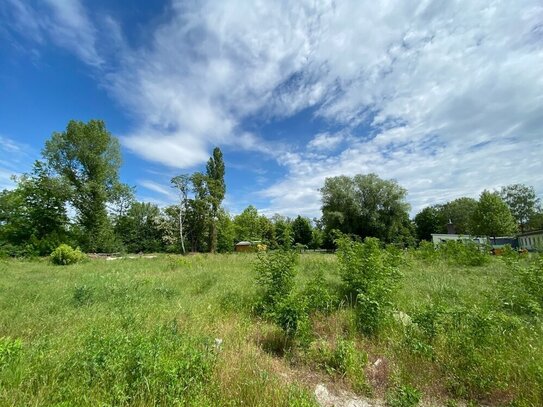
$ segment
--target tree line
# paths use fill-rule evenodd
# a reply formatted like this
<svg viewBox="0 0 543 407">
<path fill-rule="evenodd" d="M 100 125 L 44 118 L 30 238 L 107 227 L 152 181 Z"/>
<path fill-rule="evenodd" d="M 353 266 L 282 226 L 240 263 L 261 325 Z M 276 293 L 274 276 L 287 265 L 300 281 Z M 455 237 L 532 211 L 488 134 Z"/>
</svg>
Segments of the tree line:
<svg viewBox="0 0 543 407">
<path fill-rule="evenodd" d="M 63 242 L 88 252 L 231 252 L 238 241 L 259 241 L 271 248 L 296 246 L 317 249 L 334 247 L 338 232 L 362 238 L 372 237 L 401 246 L 411 246 L 435 233 L 444 232 L 450 220 L 458 233 L 497 236 L 543 227 L 543 215 L 534 188 L 518 184 L 507 186 L 496 192 L 484 191 L 478 200 L 465 197 L 443 204 L 426 207 L 410 220 L 407 190 L 393 180 L 384 180 L 375 174 L 329 177 L 322 188 L 322 218 L 316 219 L 298 216 L 293 219 L 278 214 L 268 217 L 260 214 L 252 204 L 236 216 L 231 216 L 222 205 L 226 191 L 224 159 L 220 148 L 216 147 L 208 161 L 204 172 L 177 175 L 170 180 L 178 196 L 176 204 L 161 208 L 156 204 L 136 201 L 134 188 L 120 182 L 121 153 L 118 140 L 108 132 L 102 120 L 91 120 L 87 123 L 71 120 L 64 131 L 53 133 L 42 150 L 42 159 L 35 162 L 30 172 L 15 178 L 17 188 L 0 192 L 0 254 L 9 256 L 46 255 Z"/>
</svg>

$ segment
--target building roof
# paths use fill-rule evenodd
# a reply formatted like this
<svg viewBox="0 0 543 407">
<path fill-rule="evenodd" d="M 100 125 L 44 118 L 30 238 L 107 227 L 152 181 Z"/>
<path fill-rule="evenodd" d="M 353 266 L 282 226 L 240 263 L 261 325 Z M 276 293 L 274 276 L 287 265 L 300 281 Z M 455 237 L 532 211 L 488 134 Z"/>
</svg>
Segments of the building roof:
<svg viewBox="0 0 543 407">
<path fill-rule="evenodd" d="M 235 246 L 247 246 L 256 245 L 261 243 L 260 239 L 259 241 L 241 241 L 235 244 Z"/>
<path fill-rule="evenodd" d="M 527 232 L 522 233 L 517 236 L 519 237 L 530 236 L 534 235 L 543 234 L 543 228 L 542 230 L 538 230 Z"/>
</svg>

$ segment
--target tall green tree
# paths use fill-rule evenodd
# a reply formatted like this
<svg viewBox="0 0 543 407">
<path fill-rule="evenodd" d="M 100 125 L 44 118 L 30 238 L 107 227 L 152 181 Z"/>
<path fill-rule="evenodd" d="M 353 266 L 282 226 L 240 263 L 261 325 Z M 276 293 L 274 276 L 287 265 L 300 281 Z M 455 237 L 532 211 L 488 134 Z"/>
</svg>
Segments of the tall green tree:
<svg viewBox="0 0 543 407">
<path fill-rule="evenodd" d="M 188 195 L 190 188 L 190 176 L 187 174 L 182 174 L 172 178 L 171 181 L 173 187 L 177 189 L 179 195 L 178 212 L 178 219 L 179 233 L 182 252 L 184 254 L 186 253 L 185 242 L 185 236 L 184 227 L 186 215 L 188 204 Z"/>
<path fill-rule="evenodd" d="M 502 198 L 508 206 L 512 214 L 520 228 L 521 232 L 525 231 L 526 226 L 532 217 L 538 212 L 540 201 L 535 192 L 533 187 L 520 184 L 514 184 L 503 187 L 501 190 L 500 194 Z"/>
<path fill-rule="evenodd" d="M 475 233 L 471 230 L 473 214 L 477 206 L 477 200 L 467 197 L 461 197 L 442 205 L 440 210 L 441 214 L 441 232 L 446 234 L 447 230 L 446 225 L 450 220 L 454 226 L 456 234 L 471 234 Z"/>
<path fill-rule="evenodd" d="M 242 241 L 256 241 L 262 239 L 261 226 L 259 215 L 257 210 L 254 206 L 250 205 L 242 211 L 243 212 L 238 215 L 234 217 L 235 233 L 235 237 L 237 242 Z"/>
<path fill-rule="evenodd" d="M 443 219 L 442 215 L 440 211 L 441 207 L 430 206 L 423 209 L 415 216 L 414 220 L 416 227 L 416 232 L 418 240 L 424 240 L 431 241 L 432 237 L 431 235 L 435 233 L 441 233 L 442 229 L 442 225 Z"/>
<path fill-rule="evenodd" d="M 312 232 L 312 227 L 309 219 L 298 215 L 292 223 L 293 238 L 295 244 L 300 244 L 308 246 L 311 243 L 313 235 Z"/>
<path fill-rule="evenodd" d="M 158 252 L 163 250 L 163 246 L 162 232 L 159 226 L 160 210 L 157 205 L 143 202 L 133 202 L 131 206 L 126 213 L 118 218 L 115 227 L 115 231 L 124 245 L 127 251 L 132 253 L 145 252 Z"/>
<path fill-rule="evenodd" d="M 394 180 L 383 180 L 375 174 L 359 175 L 352 177 L 343 176 L 326 178 L 324 186 L 321 190 L 323 206 L 322 205 L 323 221 L 327 232 L 336 229 L 347 234 L 354 234 L 363 238 L 369 236 L 378 238 L 386 242 L 392 242 L 402 229 L 410 207 L 406 200 L 407 191 Z"/>
<path fill-rule="evenodd" d="M 472 218 L 472 229 L 474 234 L 493 237 L 509 235 L 516 232 L 517 226 L 514 218 L 509 208 L 498 193 L 485 190 L 481 194 Z"/>
<path fill-rule="evenodd" d="M 218 212 L 225 195 L 226 189 L 224 177 L 225 173 L 225 165 L 223 159 L 223 155 L 219 147 L 215 147 L 211 156 L 207 163 L 206 170 L 207 180 L 209 195 L 209 199 L 211 206 L 211 217 L 210 250 L 214 254 L 217 249 L 217 228 Z"/>
<path fill-rule="evenodd" d="M 235 229 L 234 224 L 229 214 L 223 209 L 219 209 L 218 213 L 217 228 L 217 251 L 220 253 L 226 253 L 234 251 Z"/>
<path fill-rule="evenodd" d="M 119 178 L 118 174 L 121 163 L 120 146 L 118 140 L 108 132 L 104 122 L 100 120 L 91 120 L 87 123 L 71 120 L 64 132 L 55 132 L 46 143 L 43 154 L 49 166 L 61 176 L 70 187 L 72 192 L 70 201 L 77 213 L 77 222 L 81 229 L 80 241 L 85 251 L 107 251 L 111 249 L 113 244 L 112 239 L 113 235 L 106 208 L 106 203 L 113 199 L 115 191 L 119 183 Z"/>
<path fill-rule="evenodd" d="M 192 186 L 193 197 L 188 199 L 188 204 L 186 217 L 187 223 L 187 234 L 189 237 L 191 245 L 191 251 L 196 252 L 207 252 L 209 247 L 210 213 L 211 213 L 207 176 L 201 172 L 197 172 L 192 174 L 190 178 Z"/>
<path fill-rule="evenodd" d="M 17 247 L 26 254 L 48 255 L 55 247 L 67 240 L 68 236 L 67 230 L 68 220 L 66 205 L 68 190 L 60 178 L 52 176 L 42 162 L 36 161 L 30 174 L 26 174 L 16 179 L 17 183 L 16 190 L 0 192 L 0 238 L 1 244 L 7 244 Z"/>
<path fill-rule="evenodd" d="M 293 242 L 292 239 L 292 222 L 289 218 L 282 215 L 276 213 L 272 216 L 271 220 L 274 227 L 275 243 L 272 243 L 272 247 L 275 248 L 279 247 L 290 248 Z"/>
</svg>

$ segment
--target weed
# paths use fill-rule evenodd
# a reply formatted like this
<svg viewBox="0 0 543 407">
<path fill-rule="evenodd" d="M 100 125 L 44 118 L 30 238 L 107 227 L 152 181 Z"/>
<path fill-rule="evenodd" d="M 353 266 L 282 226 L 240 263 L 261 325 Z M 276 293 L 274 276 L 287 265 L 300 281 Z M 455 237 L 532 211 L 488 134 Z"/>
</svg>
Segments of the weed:
<svg viewBox="0 0 543 407">
<path fill-rule="evenodd" d="M 318 311 L 328 314 L 335 308 L 337 308 L 339 302 L 337 297 L 333 296 L 328 288 L 324 275 L 324 271 L 321 269 L 317 269 L 315 275 L 306 286 L 302 294 L 305 300 L 307 311 L 310 313 Z"/>
<path fill-rule="evenodd" d="M 356 304 L 356 313 L 361 332 L 370 335 L 376 334 L 391 310 L 391 298 L 400 274 L 396 265 L 398 260 L 388 252 L 379 248 L 379 240 L 374 238 L 366 238 L 363 243 L 355 242 L 347 238 L 339 238 L 337 242 L 341 277 L 343 281 L 346 295 L 354 300 Z"/>
<path fill-rule="evenodd" d="M 408 385 L 405 385 L 397 387 L 387 395 L 387 407 L 413 407 L 419 405 L 421 399 L 421 395 L 420 391 L 415 388 Z"/>
<path fill-rule="evenodd" d="M 257 276 L 257 284 L 259 288 L 259 303 L 258 308 L 261 308 L 263 314 L 273 314 L 278 304 L 288 297 L 294 287 L 295 265 L 298 257 L 297 252 L 282 250 L 271 252 L 264 252 L 258 253 L 258 259 L 255 265 Z"/>
<path fill-rule="evenodd" d="M 442 258 L 452 264 L 463 266 L 481 266 L 488 263 L 490 261 L 489 248 L 485 246 L 481 246 L 470 241 L 466 242 L 460 241 L 447 241 L 442 243 L 438 247 L 438 252 Z"/>
<path fill-rule="evenodd" d="M 78 307 L 91 304 L 93 301 L 93 289 L 86 285 L 79 285 L 74 288 L 72 299 L 75 306 Z"/>
<path fill-rule="evenodd" d="M 503 307 L 508 310 L 519 315 L 540 316 L 543 312 L 543 257 L 540 256 L 526 266 L 518 261 L 507 261 L 509 272 L 500 282 L 500 290 Z"/>
<path fill-rule="evenodd" d="M 22 341 L 19 339 L 13 339 L 9 337 L 0 337 L 0 370 L 7 366 L 19 356 L 22 350 Z"/>
</svg>

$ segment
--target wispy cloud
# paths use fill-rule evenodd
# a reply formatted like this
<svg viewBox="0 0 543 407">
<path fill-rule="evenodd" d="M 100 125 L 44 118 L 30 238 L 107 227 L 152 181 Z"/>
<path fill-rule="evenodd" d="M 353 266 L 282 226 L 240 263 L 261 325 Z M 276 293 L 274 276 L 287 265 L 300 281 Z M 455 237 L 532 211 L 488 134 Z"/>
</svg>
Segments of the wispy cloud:
<svg viewBox="0 0 543 407">
<path fill-rule="evenodd" d="M 150 191 L 157 192 L 170 202 L 174 202 L 177 197 L 174 190 L 171 187 L 163 185 L 154 181 L 148 180 L 140 180 L 137 184 Z"/>
<path fill-rule="evenodd" d="M 0 190 L 14 188 L 16 184 L 13 182 L 12 177 L 21 175 L 24 171 L 28 171 L 33 159 L 37 154 L 31 147 L 23 143 L 20 143 L 8 137 L 0 135 Z"/>
<path fill-rule="evenodd" d="M 410 192 L 409 198 L 415 210 L 425 205 L 463 195 L 477 195 L 480 190 L 514 182 L 528 183 L 543 192 L 541 155 L 543 151 L 543 44 L 540 27 L 543 23 L 543 7 L 538 0 L 522 0 L 511 2 L 465 0 L 454 2 L 444 0 L 375 2 L 365 1 L 320 1 L 241 3 L 235 0 L 190 2 L 172 1 L 167 20 L 155 28 L 146 44 L 132 48 L 122 41 L 122 24 L 109 19 L 94 19 L 79 1 L 47 3 L 49 13 L 37 19 L 34 9 L 17 0 L 8 0 L 13 5 L 14 25 L 26 30 L 38 42 L 48 38 L 79 56 L 86 63 L 93 66 L 113 65 L 102 76 L 108 91 L 137 118 L 135 128 L 123 137 L 124 146 L 145 159 L 177 168 L 187 168 L 205 162 L 212 144 L 273 156 L 288 172 L 258 195 L 269 200 L 267 212 L 318 214 L 320 205 L 318 189 L 326 176 L 374 171 L 386 178 L 397 178 Z M 244 128 L 244 124 L 254 118 L 270 121 L 291 117 L 310 107 L 315 116 L 337 130 L 331 132 L 317 131 L 304 149 L 264 139 L 262 135 Z M 112 25 L 110 44 L 119 50 L 113 60 L 97 27 Z"/>
<path fill-rule="evenodd" d="M 97 67 L 102 65 L 104 61 L 97 49 L 98 36 L 99 32 L 88 14 L 86 9 L 79 0 L 46 0 L 40 3 L 31 3 L 20 0 L 8 0 L 0 10 L 4 16 L 4 20 L 12 32 L 16 33 L 18 37 L 40 44 L 51 41 L 57 45 L 66 49 L 76 55 L 87 64 Z"/>
</svg>

